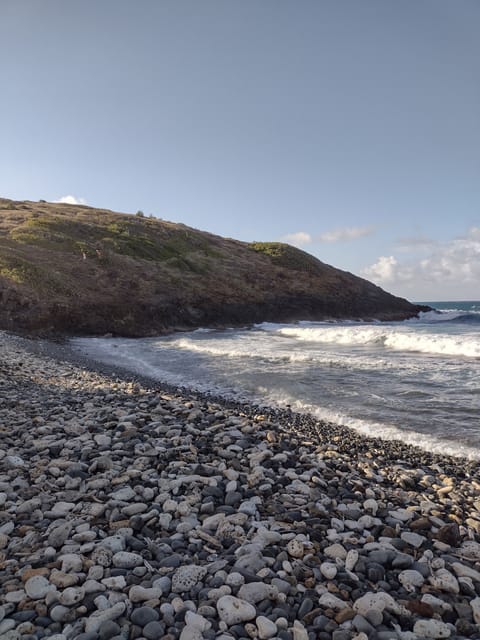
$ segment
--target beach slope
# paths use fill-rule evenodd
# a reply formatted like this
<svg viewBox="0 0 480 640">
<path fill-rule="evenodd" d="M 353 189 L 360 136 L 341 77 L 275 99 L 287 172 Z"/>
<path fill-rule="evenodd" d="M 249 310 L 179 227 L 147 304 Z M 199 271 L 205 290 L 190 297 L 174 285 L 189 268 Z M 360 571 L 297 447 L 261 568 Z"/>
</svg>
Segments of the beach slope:
<svg viewBox="0 0 480 640">
<path fill-rule="evenodd" d="M 56 639 L 102 640 L 106 638 L 223 639 L 256 637 L 298 640 L 476 637 L 480 634 L 479 463 L 438 456 L 394 442 L 366 439 L 350 430 L 319 423 L 306 416 L 227 403 L 85 366 L 59 347 L 0 334 L 0 637 L 11 640 L 49 636 Z"/>
</svg>

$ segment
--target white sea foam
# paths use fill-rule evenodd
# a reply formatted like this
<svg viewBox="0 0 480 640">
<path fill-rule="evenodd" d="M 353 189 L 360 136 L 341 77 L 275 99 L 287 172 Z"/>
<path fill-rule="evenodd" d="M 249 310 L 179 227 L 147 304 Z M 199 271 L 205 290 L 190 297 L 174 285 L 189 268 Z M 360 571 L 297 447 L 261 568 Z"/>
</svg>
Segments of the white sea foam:
<svg viewBox="0 0 480 640">
<path fill-rule="evenodd" d="M 120 340 L 113 338 L 73 338 L 70 343 L 75 347 L 86 353 L 92 358 L 111 365 L 121 367 L 147 377 L 154 379 L 161 379 L 171 384 L 182 384 L 183 377 L 179 376 L 172 376 L 168 371 L 163 369 L 156 363 L 151 363 L 143 357 L 141 353 L 136 353 L 128 347 L 134 340 Z"/>
<path fill-rule="evenodd" d="M 436 354 L 480 358 L 480 336 L 475 332 L 459 335 L 452 335 L 429 333 L 424 333 L 397 328 L 379 326 L 329 327 L 294 327 L 278 329 L 278 333 L 306 342 L 319 343 L 328 343 L 349 346 L 366 346 L 375 345 L 399 351 L 416 352 L 428 354 Z"/>
<path fill-rule="evenodd" d="M 480 316 L 480 310 L 471 309 L 467 311 L 452 308 L 450 309 L 443 309 L 439 311 L 420 312 L 418 316 L 404 321 L 405 324 L 430 323 L 432 324 L 439 323 L 461 321 L 467 317 L 472 317 Z"/>
<path fill-rule="evenodd" d="M 395 362 L 377 355 L 357 354 L 353 358 L 351 354 L 341 354 L 315 350 L 305 351 L 293 344 L 290 348 L 284 348 L 282 343 L 275 343 L 270 340 L 268 343 L 259 343 L 254 341 L 236 342 L 218 340 L 214 342 L 206 341 L 197 341 L 187 338 L 183 338 L 169 343 L 170 347 L 188 352 L 209 355 L 217 358 L 244 359 L 274 363 L 300 363 L 322 365 L 332 367 L 368 370 L 381 370 L 390 368 L 408 370 L 409 374 L 424 368 L 419 362 Z"/>
<path fill-rule="evenodd" d="M 295 410 L 312 414 L 320 419 L 351 427 L 366 435 L 388 439 L 395 439 L 439 453 L 480 458 L 480 447 L 473 447 L 480 435 L 478 420 L 478 395 L 480 391 L 480 367 L 472 358 L 480 358 L 480 337 L 477 329 L 454 323 L 327 323 L 304 322 L 293 325 L 265 323 L 253 330 L 201 331 L 148 339 L 78 339 L 73 342 L 92 357 L 174 385 L 183 386 L 220 396 L 271 406 L 290 406 Z"/>
<path fill-rule="evenodd" d="M 293 410 L 298 412 L 312 415 L 322 421 L 342 426 L 347 426 L 366 436 L 386 440 L 399 440 L 406 444 L 419 447 L 430 452 L 442 455 L 450 455 L 475 460 L 480 459 L 480 450 L 458 442 L 443 440 L 433 435 L 400 429 L 394 425 L 355 418 L 343 412 L 303 403 L 290 397 L 270 395 L 271 404 L 282 407 L 289 406 Z"/>
<path fill-rule="evenodd" d="M 449 322 L 465 314 L 463 312 L 456 309 L 446 309 L 441 311 L 436 311 L 420 312 L 417 317 L 411 318 L 404 322 L 408 324 L 422 323 L 426 323 Z"/>
<path fill-rule="evenodd" d="M 168 346 L 174 348 L 199 353 L 209 354 L 215 356 L 242 357 L 252 357 L 251 345 L 248 341 L 238 342 L 219 339 L 215 341 L 198 341 L 188 338 L 183 338 L 170 342 Z"/>
<path fill-rule="evenodd" d="M 142 376 L 163 382 L 172 386 L 187 387 L 203 393 L 231 396 L 234 391 L 226 385 L 216 385 L 203 379 L 199 379 L 194 376 L 190 376 L 184 371 L 177 373 L 172 371 L 167 367 L 162 367 L 155 358 L 151 362 L 142 349 L 135 353 L 135 342 L 141 342 L 141 339 L 130 339 L 124 340 L 120 339 L 88 338 L 73 338 L 70 343 L 75 347 L 95 360 L 130 371 Z"/>
</svg>

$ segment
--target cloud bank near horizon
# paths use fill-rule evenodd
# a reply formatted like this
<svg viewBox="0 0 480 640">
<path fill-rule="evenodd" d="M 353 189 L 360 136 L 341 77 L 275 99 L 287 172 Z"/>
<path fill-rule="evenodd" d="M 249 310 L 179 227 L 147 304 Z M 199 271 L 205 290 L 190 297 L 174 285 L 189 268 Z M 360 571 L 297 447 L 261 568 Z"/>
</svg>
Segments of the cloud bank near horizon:
<svg viewBox="0 0 480 640">
<path fill-rule="evenodd" d="M 366 227 L 348 227 L 338 228 L 331 231 L 320 234 L 317 238 L 318 242 L 329 243 L 334 243 L 353 240 L 371 235 L 374 231 L 374 227 L 368 226 Z"/>
<path fill-rule="evenodd" d="M 361 275 L 380 286 L 396 287 L 408 293 L 417 292 L 427 295 L 431 292 L 435 295 L 463 296 L 462 291 L 471 290 L 472 286 L 477 286 L 480 281 L 480 227 L 471 227 L 466 234 L 442 243 L 424 242 L 423 246 L 426 250 L 425 256 L 410 260 L 399 260 L 395 255 L 381 256 L 372 264 L 362 270 Z"/>
<path fill-rule="evenodd" d="M 330 244 L 354 240 L 370 235 L 374 232 L 374 228 L 370 226 L 365 227 L 344 227 L 331 230 L 317 235 L 313 235 L 304 231 L 299 231 L 282 236 L 281 240 L 298 247 L 316 243 L 326 243 Z"/>
</svg>

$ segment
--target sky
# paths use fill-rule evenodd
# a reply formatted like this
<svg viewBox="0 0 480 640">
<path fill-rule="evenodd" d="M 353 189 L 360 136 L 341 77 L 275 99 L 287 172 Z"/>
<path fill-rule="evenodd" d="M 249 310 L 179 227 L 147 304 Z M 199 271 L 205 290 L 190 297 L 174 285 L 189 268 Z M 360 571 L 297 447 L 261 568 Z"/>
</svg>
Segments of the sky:
<svg viewBox="0 0 480 640">
<path fill-rule="evenodd" d="M 293 243 L 324 261 L 373 281 L 392 293 L 414 300 L 480 299 L 480 1 L 467 0 L 0 0 L 0 196 L 20 200 L 70 201 L 126 212 L 142 212 L 243 241 L 281 241 Z"/>
</svg>

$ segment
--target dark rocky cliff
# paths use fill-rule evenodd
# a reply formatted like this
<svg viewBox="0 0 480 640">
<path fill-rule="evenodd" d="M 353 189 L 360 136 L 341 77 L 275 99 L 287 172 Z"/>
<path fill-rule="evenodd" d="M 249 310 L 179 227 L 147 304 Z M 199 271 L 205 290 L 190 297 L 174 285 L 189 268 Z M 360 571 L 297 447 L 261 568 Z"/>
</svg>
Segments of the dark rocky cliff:
<svg viewBox="0 0 480 640">
<path fill-rule="evenodd" d="M 284 321 L 343 318 L 360 319 L 405 319 L 425 309 L 393 296 L 367 281 L 323 263 L 307 253 L 281 243 L 245 243 L 220 237 L 184 226 L 138 215 L 128 215 L 82 206 L 0 200 L 0 329 L 38 334 L 115 334 L 129 336 L 143 336 L 203 326 L 232 326 L 264 321 Z"/>
</svg>

